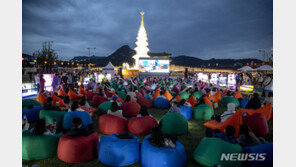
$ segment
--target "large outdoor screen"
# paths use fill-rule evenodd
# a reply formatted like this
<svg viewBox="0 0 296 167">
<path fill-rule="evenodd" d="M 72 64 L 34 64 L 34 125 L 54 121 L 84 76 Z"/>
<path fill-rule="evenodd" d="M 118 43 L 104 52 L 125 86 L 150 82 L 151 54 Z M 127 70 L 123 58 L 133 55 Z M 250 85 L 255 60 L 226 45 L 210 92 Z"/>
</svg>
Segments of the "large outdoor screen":
<svg viewBox="0 0 296 167">
<path fill-rule="evenodd" d="M 167 59 L 140 59 L 139 62 L 139 72 L 143 72 L 160 73 L 169 73 L 169 60 Z"/>
</svg>

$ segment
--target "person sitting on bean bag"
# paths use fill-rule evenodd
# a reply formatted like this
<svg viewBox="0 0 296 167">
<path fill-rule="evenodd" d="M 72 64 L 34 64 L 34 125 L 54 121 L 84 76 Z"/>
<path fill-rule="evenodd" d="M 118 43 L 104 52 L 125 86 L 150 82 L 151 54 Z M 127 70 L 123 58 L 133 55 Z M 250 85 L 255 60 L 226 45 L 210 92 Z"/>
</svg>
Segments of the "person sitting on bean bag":
<svg viewBox="0 0 296 167">
<path fill-rule="evenodd" d="M 56 131 L 57 127 L 56 122 L 53 128 L 52 132 L 48 129 L 46 127 L 46 123 L 45 119 L 40 119 L 38 120 L 37 121 L 34 127 L 34 128 L 31 129 L 30 132 L 35 135 L 54 135 Z M 26 120 L 26 124 L 23 130 L 24 131 L 29 129 L 29 124 Z"/>
<path fill-rule="evenodd" d="M 166 97 L 164 95 L 164 91 L 162 91 L 164 90 L 160 91 L 160 95 L 157 97 L 165 98 L 166 100 Z"/>
<path fill-rule="evenodd" d="M 71 106 L 72 107 L 68 109 L 68 112 L 77 111 L 85 111 L 83 109 L 79 108 L 79 104 L 78 101 L 73 101 Z"/>
<path fill-rule="evenodd" d="M 254 93 L 253 96 L 249 101 L 246 107 L 246 109 L 258 109 L 262 107 L 261 101 L 260 100 L 259 95 L 258 93 Z"/>
<path fill-rule="evenodd" d="M 140 113 L 136 116 L 138 117 L 151 116 L 148 112 L 147 107 L 145 106 L 141 106 Z"/>
<path fill-rule="evenodd" d="M 132 87 L 130 87 L 128 93 L 127 91 L 127 95 L 128 95 L 134 100 L 136 100 L 136 93 L 134 92 Z"/>
<path fill-rule="evenodd" d="M 153 98 L 151 94 L 151 91 L 149 90 L 148 89 L 146 95 L 145 93 L 143 97 L 146 99 L 151 100 L 153 100 Z"/>
<path fill-rule="evenodd" d="M 70 106 L 70 97 L 69 96 L 65 96 L 63 100 L 63 101 L 66 106 Z"/>
<path fill-rule="evenodd" d="M 265 99 L 263 101 L 263 105 L 265 105 L 271 103 L 271 104 L 273 108 L 273 93 L 271 92 L 269 92 L 267 97 L 265 97 Z"/>
<path fill-rule="evenodd" d="M 174 98 L 172 102 L 172 106 L 169 110 L 168 113 L 180 113 L 181 111 L 179 107 L 180 107 L 180 106 L 177 100 L 175 99 Z M 180 103 L 182 101 L 181 99 Z"/>
<path fill-rule="evenodd" d="M 43 107 L 44 110 L 51 110 L 60 111 L 60 108 L 58 106 L 54 106 L 52 105 L 53 101 L 53 98 L 51 97 L 47 97 L 46 102 Z"/>
<path fill-rule="evenodd" d="M 152 128 L 151 132 L 151 136 L 148 139 L 149 142 L 153 145 L 157 147 L 164 147 L 171 148 L 175 148 L 175 142 L 177 141 L 176 137 L 172 136 L 165 136 L 162 132 L 160 127 L 158 126 L 153 128 Z"/>
<path fill-rule="evenodd" d="M 240 125 L 238 141 L 241 147 L 247 147 L 251 146 L 256 145 L 267 143 L 264 138 L 260 137 L 256 137 L 256 136 L 250 129 L 246 124 L 241 124 L 243 125 Z"/>
<path fill-rule="evenodd" d="M 236 105 L 233 103 L 228 103 L 227 106 L 227 111 L 225 111 L 222 115 L 221 113 L 220 119 L 221 117 L 221 121 L 219 122 L 223 122 L 233 115 L 236 111 L 235 108 Z"/>
<path fill-rule="evenodd" d="M 231 125 L 229 125 L 225 128 L 224 132 L 226 133 L 223 133 L 218 129 L 213 130 L 209 128 L 206 129 L 206 136 L 209 137 L 214 137 L 219 138 L 227 142 L 234 144 L 238 144 L 238 142 L 236 138 L 234 136 L 235 132 L 235 128 Z"/>
<path fill-rule="evenodd" d="M 86 98 L 84 95 L 81 99 L 81 102 L 80 100 L 79 105 L 83 108 L 87 109 L 87 110 L 91 109 L 90 105 L 89 104 L 86 100 Z"/>
<path fill-rule="evenodd" d="M 124 117 L 122 115 L 122 110 L 119 110 L 119 105 L 118 107 L 117 102 L 112 102 L 111 105 L 110 110 L 107 111 L 107 114 L 109 114 L 120 117 Z"/>
<path fill-rule="evenodd" d="M 130 102 L 131 100 L 131 96 L 129 95 L 127 95 L 124 101 L 124 104 L 126 102 Z"/>
<path fill-rule="evenodd" d="M 93 126 L 89 126 L 82 128 L 81 129 L 82 123 L 82 122 L 81 118 L 77 117 L 76 117 L 72 119 L 72 122 L 73 128 L 68 131 L 67 130 L 67 135 L 71 137 L 74 137 L 87 136 L 93 133 L 94 131 L 92 127 Z"/>
</svg>

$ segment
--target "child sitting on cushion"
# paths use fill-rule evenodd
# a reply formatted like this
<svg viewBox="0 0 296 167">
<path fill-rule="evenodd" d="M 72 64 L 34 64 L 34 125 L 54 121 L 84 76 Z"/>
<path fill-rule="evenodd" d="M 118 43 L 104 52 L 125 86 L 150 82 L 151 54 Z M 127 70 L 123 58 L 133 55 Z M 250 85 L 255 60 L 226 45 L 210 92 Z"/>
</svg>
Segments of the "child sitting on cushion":
<svg viewBox="0 0 296 167">
<path fill-rule="evenodd" d="M 159 126 L 152 128 L 151 135 L 148 139 L 153 146 L 160 147 L 175 148 L 175 143 L 177 140 L 177 138 L 173 136 L 167 136 L 163 134 Z"/>
<path fill-rule="evenodd" d="M 72 119 L 72 122 L 73 128 L 68 131 L 67 130 L 67 135 L 71 137 L 88 136 L 88 135 L 93 133 L 94 132 L 92 128 L 92 126 L 88 126 L 83 128 L 81 128 L 82 124 L 82 122 L 81 118 L 77 117 L 76 117 Z"/>
</svg>

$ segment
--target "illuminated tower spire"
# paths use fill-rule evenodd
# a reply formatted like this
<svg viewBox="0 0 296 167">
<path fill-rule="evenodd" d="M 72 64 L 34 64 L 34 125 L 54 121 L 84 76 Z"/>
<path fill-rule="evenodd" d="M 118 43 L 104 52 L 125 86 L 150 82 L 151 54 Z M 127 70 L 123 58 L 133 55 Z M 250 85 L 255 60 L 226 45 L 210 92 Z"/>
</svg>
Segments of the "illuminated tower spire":
<svg viewBox="0 0 296 167">
<path fill-rule="evenodd" d="M 139 58 L 145 58 L 149 57 L 148 54 L 149 49 L 148 48 L 148 40 L 146 31 L 144 25 L 144 13 L 143 11 L 139 14 L 141 14 L 141 25 L 138 32 L 137 37 L 137 42 L 135 42 L 136 46 L 135 50 L 137 54 L 132 57 L 135 59 L 135 64 L 134 69 L 138 69 L 139 65 Z"/>
</svg>

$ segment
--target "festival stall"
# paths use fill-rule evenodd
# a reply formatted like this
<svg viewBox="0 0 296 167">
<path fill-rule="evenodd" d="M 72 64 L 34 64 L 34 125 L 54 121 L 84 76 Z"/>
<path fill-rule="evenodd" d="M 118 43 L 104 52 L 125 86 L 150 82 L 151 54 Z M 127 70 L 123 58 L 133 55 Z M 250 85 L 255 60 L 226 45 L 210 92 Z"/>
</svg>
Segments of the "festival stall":
<svg viewBox="0 0 296 167">
<path fill-rule="evenodd" d="M 110 79 L 113 78 L 115 74 L 115 68 L 111 62 L 110 62 L 106 65 L 108 66 L 105 66 L 102 70 L 103 75 L 107 77 L 108 80 L 112 80 Z"/>
</svg>

